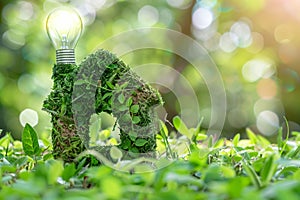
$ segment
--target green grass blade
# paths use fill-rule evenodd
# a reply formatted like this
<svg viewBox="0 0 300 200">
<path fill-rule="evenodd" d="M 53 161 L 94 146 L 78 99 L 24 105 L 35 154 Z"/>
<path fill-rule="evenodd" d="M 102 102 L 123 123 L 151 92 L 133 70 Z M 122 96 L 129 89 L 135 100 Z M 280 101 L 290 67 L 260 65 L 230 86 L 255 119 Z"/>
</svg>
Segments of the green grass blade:
<svg viewBox="0 0 300 200">
<path fill-rule="evenodd" d="M 272 155 L 267 158 L 263 168 L 261 172 L 261 178 L 264 185 L 267 185 L 271 180 L 276 170 L 277 166 L 277 164 L 275 162 L 274 155 Z"/>
<path fill-rule="evenodd" d="M 242 163 L 243 167 L 248 175 L 253 184 L 258 188 L 261 188 L 262 186 L 262 185 L 261 181 L 259 177 L 251 165 L 250 166 L 247 162 L 243 161 Z"/>
<path fill-rule="evenodd" d="M 286 138 L 282 143 L 282 148 L 280 152 L 280 156 L 282 156 L 282 155 L 285 150 L 289 137 L 290 131 L 288 122 L 286 118 L 284 117 L 285 122 L 287 129 L 287 133 Z"/>
<path fill-rule="evenodd" d="M 233 146 L 236 147 L 238 146 L 238 143 L 240 139 L 240 134 L 238 134 L 240 133 L 236 134 L 232 141 Z"/>
</svg>

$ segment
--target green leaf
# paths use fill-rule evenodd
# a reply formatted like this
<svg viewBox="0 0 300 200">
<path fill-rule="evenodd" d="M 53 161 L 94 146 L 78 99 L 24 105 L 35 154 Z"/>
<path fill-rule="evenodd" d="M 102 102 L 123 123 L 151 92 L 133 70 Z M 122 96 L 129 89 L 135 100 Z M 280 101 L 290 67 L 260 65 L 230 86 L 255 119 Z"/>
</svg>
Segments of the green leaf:
<svg viewBox="0 0 300 200">
<path fill-rule="evenodd" d="M 125 150 L 129 148 L 131 146 L 131 142 L 127 137 L 126 140 L 123 142 L 121 147 L 123 148 L 121 149 L 125 149 Z"/>
<path fill-rule="evenodd" d="M 264 166 L 261 172 L 261 178 L 264 184 L 267 185 L 271 180 L 276 170 L 277 166 L 277 164 L 275 164 L 274 157 L 274 155 L 267 157 L 266 162 L 265 161 Z"/>
<path fill-rule="evenodd" d="M 190 139 L 191 139 L 193 134 L 191 133 L 190 132 L 183 121 L 180 119 L 181 118 L 177 116 L 173 118 L 173 122 L 174 126 L 178 132 L 179 131 L 182 134 L 186 136 Z"/>
<path fill-rule="evenodd" d="M 49 166 L 47 166 L 47 177 L 50 185 L 51 184 L 55 184 L 57 182 L 57 178 L 61 176 L 64 169 L 63 164 L 63 162 L 59 160 L 51 160 L 51 162 Z"/>
<path fill-rule="evenodd" d="M 43 156 L 43 161 L 50 160 L 48 159 L 53 158 L 53 154 L 52 153 L 48 153 Z"/>
<path fill-rule="evenodd" d="M 252 164 L 254 170 L 257 171 L 261 171 L 264 166 L 264 165 L 266 158 L 259 158 L 255 160 Z"/>
<path fill-rule="evenodd" d="M 122 93 L 118 96 L 118 100 L 122 105 L 124 103 L 125 99 L 125 97 L 123 93 Z"/>
<path fill-rule="evenodd" d="M 25 126 L 25 127 L 22 134 L 22 141 L 23 149 L 26 155 L 30 156 L 34 156 L 39 154 L 40 150 L 40 147 L 39 147 L 37 134 L 33 128 L 27 123 Z"/>
<path fill-rule="evenodd" d="M 233 160 L 236 162 L 238 162 L 242 160 L 244 158 L 240 155 L 238 154 L 234 154 L 236 155 L 233 155 Z"/>
<path fill-rule="evenodd" d="M 238 145 L 238 143 L 240 139 L 240 134 L 238 134 L 240 133 L 236 134 L 232 141 L 233 146 L 237 147 Z"/>
<path fill-rule="evenodd" d="M 220 167 L 221 173 L 225 178 L 232 178 L 236 176 L 236 174 L 234 170 L 235 169 L 230 168 L 232 167 L 224 166 L 222 166 Z"/>
<path fill-rule="evenodd" d="M 169 134 L 168 131 L 167 127 L 163 121 L 160 121 L 161 128 L 161 132 L 163 136 L 163 137 L 167 138 L 168 134 Z"/>
<path fill-rule="evenodd" d="M 210 135 L 207 140 L 207 144 L 208 148 L 211 148 L 213 145 L 213 137 L 214 136 Z"/>
<path fill-rule="evenodd" d="M 139 140 L 138 138 L 135 142 L 135 145 L 139 147 L 142 146 L 144 146 L 148 141 L 144 139 L 139 138 Z"/>
<path fill-rule="evenodd" d="M 136 116 L 133 116 L 132 121 L 134 124 L 138 124 L 141 120 L 140 121 L 140 117 Z"/>
<path fill-rule="evenodd" d="M 104 100 L 108 97 L 112 96 L 112 93 L 108 93 L 104 94 L 101 98 L 103 100 Z"/>
<path fill-rule="evenodd" d="M 81 79 L 76 81 L 75 81 L 74 85 L 81 85 L 89 82 L 85 81 L 87 80 Z"/>
<path fill-rule="evenodd" d="M 11 143 L 9 142 L 13 142 L 14 141 L 10 133 L 7 133 L 5 136 L 0 139 L 0 146 L 5 148 Z"/>
<path fill-rule="evenodd" d="M 124 111 L 128 110 L 128 107 L 124 105 L 122 105 L 117 109 L 120 111 Z"/>
<path fill-rule="evenodd" d="M 296 150 L 295 148 L 294 152 L 293 150 L 290 156 L 290 158 L 297 158 L 300 153 L 300 146 L 298 146 Z"/>
<path fill-rule="evenodd" d="M 121 159 L 123 155 L 121 149 L 120 151 L 117 147 L 113 146 L 112 146 L 110 150 L 110 154 L 111 158 L 115 159 L 116 160 Z"/>
<path fill-rule="evenodd" d="M 251 129 L 247 128 L 246 131 L 247 135 L 250 140 L 252 144 L 257 144 L 258 140 L 258 139 L 256 135 Z"/>
<path fill-rule="evenodd" d="M 137 113 L 138 113 L 139 109 L 139 105 L 132 105 L 130 108 L 130 112 L 134 114 Z"/>
<path fill-rule="evenodd" d="M 258 141 L 259 139 L 259 143 L 262 147 L 266 148 L 271 144 L 265 137 L 258 135 L 257 136 Z"/>
<path fill-rule="evenodd" d="M 251 166 L 247 163 L 243 161 L 243 163 L 242 161 L 243 167 L 250 178 L 252 182 L 257 188 L 261 188 L 262 185 L 259 177 L 255 171 L 252 166 Z"/>
<path fill-rule="evenodd" d="M 137 133 L 132 131 L 133 132 L 131 132 L 128 134 L 130 139 L 132 140 L 130 141 L 135 141 L 137 137 Z"/>
<path fill-rule="evenodd" d="M 66 181 L 70 181 L 68 180 L 75 175 L 76 171 L 75 165 L 76 164 L 72 163 L 68 165 L 64 168 L 64 169 L 62 173 L 62 179 Z"/>
<path fill-rule="evenodd" d="M 130 123 L 132 119 L 130 115 L 130 114 L 127 113 L 125 114 L 118 120 L 124 122 L 125 123 L 126 122 Z"/>
<path fill-rule="evenodd" d="M 132 97 L 128 98 L 128 99 L 126 103 L 126 104 L 129 108 L 131 106 L 133 102 Z"/>
<path fill-rule="evenodd" d="M 206 139 L 207 139 L 207 135 L 206 135 L 202 133 L 198 133 L 196 137 L 196 141 L 202 141 Z"/>
<path fill-rule="evenodd" d="M 134 155 L 136 154 L 134 153 L 139 153 L 139 149 L 135 147 L 133 147 L 129 149 L 129 155 L 135 156 Z"/>
<path fill-rule="evenodd" d="M 24 157 L 26 156 L 18 158 L 16 161 L 14 161 L 13 165 L 17 167 L 21 167 L 25 165 L 27 163 L 28 159 L 28 157 Z"/>
<path fill-rule="evenodd" d="M 130 82 L 124 82 L 121 86 L 120 84 L 120 89 L 123 89 L 127 87 L 129 83 Z"/>
<path fill-rule="evenodd" d="M 107 86 L 111 89 L 114 89 L 114 86 L 111 82 L 107 81 L 106 82 Z"/>
<path fill-rule="evenodd" d="M 226 139 L 222 138 L 217 141 L 216 142 L 213 146 L 215 149 L 222 148 L 224 145 L 225 140 Z"/>
</svg>

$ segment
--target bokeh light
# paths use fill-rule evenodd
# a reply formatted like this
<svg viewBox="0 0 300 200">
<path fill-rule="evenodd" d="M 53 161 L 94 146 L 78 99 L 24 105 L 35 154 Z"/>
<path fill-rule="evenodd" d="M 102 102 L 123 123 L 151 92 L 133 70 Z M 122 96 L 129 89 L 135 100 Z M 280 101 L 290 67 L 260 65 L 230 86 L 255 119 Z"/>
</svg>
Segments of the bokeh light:
<svg viewBox="0 0 300 200">
<path fill-rule="evenodd" d="M 33 92 L 37 89 L 37 85 L 38 83 L 34 76 L 30 74 L 23 74 L 23 76 L 22 74 L 18 80 L 18 88 L 24 93 L 25 93 L 29 94 Z"/>
<path fill-rule="evenodd" d="M 3 33 L 2 37 L 4 44 L 12 49 L 18 49 L 25 45 L 25 37 L 23 33 L 17 30 L 7 30 L 7 31 Z"/>
<path fill-rule="evenodd" d="M 279 127 L 279 117 L 274 112 L 267 110 L 265 110 L 258 114 L 257 118 L 257 122 L 256 124 L 258 129 L 262 134 L 266 136 L 270 136 L 274 134 L 278 131 Z"/>
<path fill-rule="evenodd" d="M 159 18 L 159 14 L 158 10 L 154 7 L 149 5 L 146 5 L 141 8 L 138 13 L 138 20 L 142 25 L 147 26 L 152 26 L 158 22 Z"/>
<path fill-rule="evenodd" d="M 238 39 L 238 37 L 234 34 L 229 33 L 231 32 L 225 32 L 220 38 L 219 45 L 222 50 L 227 53 L 230 53 L 234 51 L 237 47 L 235 41 L 239 40 Z"/>
<path fill-rule="evenodd" d="M 19 116 L 19 120 L 22 126 L 25 127 L 26 123 L 27 123 L 33 127 L 37 125 L 38 123 L 38 115 L 36 111 L 28 108 L 25 109 L 21 112 Z"/>
<path fill-rule="evenodd" d="M 272 76 L 275 72 L 275 68 L 274 65 L 270 59 L 254 59 L 247 62 L 243 65 L 242 72 L 244 79 L 250 82 L 254 82 L 260 79 L 261 78 L 268 78 Z"/>
<path fill-rule="evenodd" d="M 251 30 L 248 24 L 242 21 L 237 21 L 231 26 L 230 33 L 231 39 L 235 44 L 237 46 L 243 48 L 250 46 L 252 42 L 252 37 Z"/>
<path fill-rule="evenodd" d="M 208 9 L 199 7 L 200 8 L 196 9 L 192 15 L 192 22 L 194 26 L 198 29 L 204 29 L 210 26 L 212 23 L 214 19 L 213 13 L 209 10 Z"/>
</svg>

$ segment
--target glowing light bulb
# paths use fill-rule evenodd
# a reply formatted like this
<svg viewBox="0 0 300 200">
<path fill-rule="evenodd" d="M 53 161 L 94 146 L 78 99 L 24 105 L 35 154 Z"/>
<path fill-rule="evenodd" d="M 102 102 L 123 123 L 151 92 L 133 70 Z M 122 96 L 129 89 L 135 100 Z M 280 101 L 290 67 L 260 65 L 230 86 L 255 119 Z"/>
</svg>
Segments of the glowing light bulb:
<svg viewBox="0 0 300 200">
<path fill-rule="evenodd" d="M 78 13 L 74 10 L 68 7 L 60 7 L 51 12 L 47 18 L 46 25 L 47 33 L 54 46 L 56 50 L 56 60 L 57 64 L 61 63 L 68 64 L 75 64 L 75 56 L 74 49 L 82 32 L 82 21 Z"/>
</svg>

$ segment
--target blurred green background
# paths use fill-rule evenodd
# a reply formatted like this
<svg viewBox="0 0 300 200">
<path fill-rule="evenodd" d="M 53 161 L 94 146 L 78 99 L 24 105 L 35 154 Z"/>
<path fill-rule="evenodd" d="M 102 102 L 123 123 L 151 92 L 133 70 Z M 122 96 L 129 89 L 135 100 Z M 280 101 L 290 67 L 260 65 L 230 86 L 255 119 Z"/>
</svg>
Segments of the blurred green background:
<svg viewBox="0 0 300 200">
<path fill-rule="evenodd" d="M 50 91 L 52 83 L 51 79 L 52 67 L 55 60 L 55 50 L 48 38 L 45 29 L 45 20 L 50 11 L 62 5 L 73 5 L 84 19 L 84 31 L 76 49 L 76 60 L 80 61 L 106 39 L 121 32 L 142 27 L 156 27 L 167 28 L 182 32 L 198 41 L 209 53 L 221 72 L 227 95 L 227 115 L 223 133 L 229 137 L 238 132 L 244 133 L 244 127 L 249 127 L 258 133 L 267 136 L 273 136 L 284 122 L 284 116 L 288 119 L 291 130 L 300 130 L 299 84 L 300 44 L 300 2 L 296 0 L 201 0 L 163 0 L 145 1 L 133 0 L 127 1 L 120 0 L 1 0 L 0 5 L 1 14 L 0 23 L 0 128 L 7 132 L 11 132 L 15 138 L 19 138 L 22 130 L 22 124 L 27 121 L 32 121 L 39 133 L 50 133 L 51 124 L 49 115 L 41 109 L 43 101 Z M 121 58 L 131 66 L 150 63 L 161 63 L 172 67 L 182 73 L 191 84 L 198 97 L 201 115 L 204 119 L 204 127 L 208 126 L 210 115 L 210 101 L 208 91 L 202 79 L 186 61 L 176 55 L 157 50 L 141 50 L 125 55 Z M 179 112 L 180 108 L 176 105 L 176 99 L 171 91 L 165 91 L 161 88 L 165 102 L 165 108 L 170 119 Z M 126 42 L 120 45 L 112 44 L 115 48 L 126 48 Z"/>
</svg>

